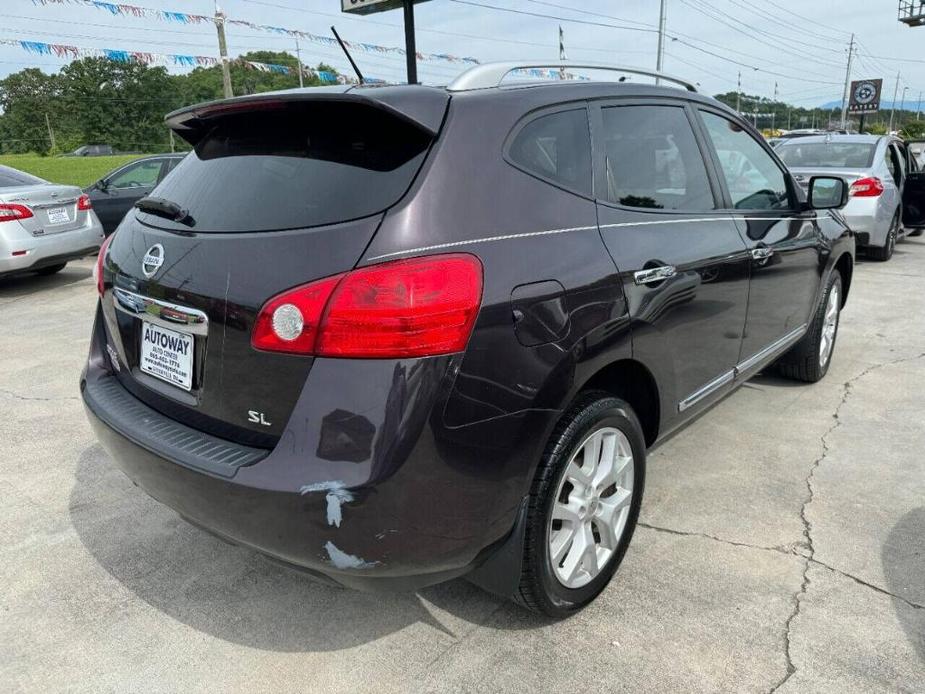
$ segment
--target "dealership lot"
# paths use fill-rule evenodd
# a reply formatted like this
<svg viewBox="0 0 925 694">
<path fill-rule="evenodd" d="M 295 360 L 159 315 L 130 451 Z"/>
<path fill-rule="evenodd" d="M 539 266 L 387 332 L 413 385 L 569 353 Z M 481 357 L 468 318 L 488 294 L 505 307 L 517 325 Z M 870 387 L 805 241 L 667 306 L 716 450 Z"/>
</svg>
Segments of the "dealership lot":
<svg viewBox="0 0 925 694">
<path fill-rule="evenodd" d="M 138 490 L 112 465 L 89 431 L 77 389 L 96 298 L 89 260 L 73 263 L 57 276 L 0 280 L 0 412 L 0 579 L 5 587 L 0 597 L 0 678 L 6 690 L 317 691 L 429 691 L 642 690 L 917 691 L 925 685 L 925 437 L 921 425 L 925 394 L 925 242 L 910 238 L 887 264 L 859 260 L 829 376 L 813 387 L 761 375 L 651 453 L 640 529 L 615 580 L 595 603 L 571 620 L 551 623 L 494 598 L 460 580 L 412 594 L 373 596 L 323 586 L 191 527 Z"/>
</svg>

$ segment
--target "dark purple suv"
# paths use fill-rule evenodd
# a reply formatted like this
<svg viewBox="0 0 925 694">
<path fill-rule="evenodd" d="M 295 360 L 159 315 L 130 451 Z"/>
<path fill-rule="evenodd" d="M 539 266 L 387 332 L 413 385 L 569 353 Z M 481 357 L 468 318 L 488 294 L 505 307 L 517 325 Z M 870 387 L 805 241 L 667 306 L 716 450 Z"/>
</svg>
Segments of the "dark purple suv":
<svg viewBox="0 0 925 694">
<path fill-rule="evenodd" d="M 551 615 L 564 615 L 587 604 L 606 586 L 630 543 L 642 499 L 647 448 L 767 366 L 810 383 L 826 374 L 852 275 L 855 240 L 835 210 L 847 199 L 842 180 L 818 177 L 803 192 L 759 135 L 735 113 L 680 81 L 681 87 L 590 81 L 516 82 L 533 65 L 476 66 L 447 88 L 417 86 L 317 88 L 250 96 L 186 108 L 168 115 L 168 125 L 195 149 L 128 215 L 101 251 L 97 268 L 99 301 L 81 393 L 97 435 L 120 467 L 144 490 L 198 526 L 342 585 L 365 589 L 412 589 L 464 575 L 487 589 Z"/>
</svg>

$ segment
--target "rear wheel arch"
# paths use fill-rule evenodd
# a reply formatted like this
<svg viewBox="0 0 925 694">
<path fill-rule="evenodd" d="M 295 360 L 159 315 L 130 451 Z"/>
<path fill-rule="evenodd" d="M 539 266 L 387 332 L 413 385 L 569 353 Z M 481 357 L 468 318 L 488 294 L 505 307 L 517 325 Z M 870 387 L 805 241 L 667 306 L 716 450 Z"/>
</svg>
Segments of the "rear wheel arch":
<svg viewBox="0 0 925 694">
<path fill-rule="evenodd" d="M 627 402 L 633 409 L 642 426 L 646 445 L 650 447 L 658 437 L 661 413 L 659 391 L 655 378 L 646 366 L 634 359 L 622 359 L 606 365 L 589 378 L 582 386 L 581 392 L 598 390 L 607 392 Z"/>
<path fill-rule="evenodd" d="M 841 307 L 845 306 L 847 301 L 853 274 L 854 262 L 849 252 L 844 252 L 837 260 L 834 265 L 834 269 L 840 273 L 842 281 L 842 292 Z"/>
</svg>

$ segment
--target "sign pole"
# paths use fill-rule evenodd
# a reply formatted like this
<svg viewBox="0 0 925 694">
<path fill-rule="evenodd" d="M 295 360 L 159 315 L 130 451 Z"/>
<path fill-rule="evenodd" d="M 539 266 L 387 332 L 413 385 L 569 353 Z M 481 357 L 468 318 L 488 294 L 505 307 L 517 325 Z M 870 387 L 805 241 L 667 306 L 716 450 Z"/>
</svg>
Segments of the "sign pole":
<svg viewBox="0 0 925 694">
<path fill-rule="evenodd" d="M 407 66 L 407 83 L 412 84 L 417 84 L 416 48 L 414 18 L 414 0 L 404 0 L 403 4 L 404 14 L 405 43 Z"/>
<path fill-rule="evenodd" d="M 866 114 L 862 112 L 860 116 L 859 124 L 858 129 L 858 134 L 863 134 L 864 130 Z"/>
</svg>

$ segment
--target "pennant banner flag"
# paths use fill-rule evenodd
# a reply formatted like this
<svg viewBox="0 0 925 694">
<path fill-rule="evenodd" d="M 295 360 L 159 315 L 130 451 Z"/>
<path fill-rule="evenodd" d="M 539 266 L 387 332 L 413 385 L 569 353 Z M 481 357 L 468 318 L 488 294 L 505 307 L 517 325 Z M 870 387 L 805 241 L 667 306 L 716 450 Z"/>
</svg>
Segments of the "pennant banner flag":
<svg viewBox="0 0 925 694">
<path fill-rule="evenodd" d="M 86 48 L 67 45 L 9 39 L 0 39 L 0 45 L 14 46 L 36 55 L 43 55 L 74 59 L 85 57 L 100 57 L 123 63 L 136 62 L 154 66 L 202 67 L 218 66 L 220 62 L 216 57 L 175 54 L 165 54 L 96 48 Z M 310 77 L 315 77 L 324 82 L 343 84 L 356 84 L 356 79 L 328 71 L 316 70 L 303 65 L 303 75 Z M 271 64 L 237 59 L 230 62 L 238 62 L 251 69 L 282 74 L 297 74 L 297 68 L 276 64 Z M 366 79 L 368 83 L 384 84 L 385 80 L 375 79 Z"/>
<path fill-rule="evenodd" d="M 33 0 L 33 5 L 77 5 L 104 11 L 116 16 L 151 18 L 168 23 L 191 24 L 214 23 L 217 18 L 205 15 L 163 10 L 121 3 L 112 3 L 99 0 Z M 256 23 L 249 21 L 225 18 L 226 25 L 245 27 L 254 30 L 299 38 L 314 43 L 331 47 L 337 47 L 337 42 L 334 38 L 294 29 Z M 344 41 L 348 48 L 370 53 L 406 55 L 404 48 L 383 46 L 369 43 Z M 443 53 L 434 54 L 417 52 L 416 57 L 422 61 L 444 61 L 456 63 L 479 64 L 478 60 L 471 57 L 460 57 Z"/>
</svg>

